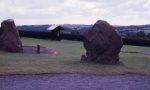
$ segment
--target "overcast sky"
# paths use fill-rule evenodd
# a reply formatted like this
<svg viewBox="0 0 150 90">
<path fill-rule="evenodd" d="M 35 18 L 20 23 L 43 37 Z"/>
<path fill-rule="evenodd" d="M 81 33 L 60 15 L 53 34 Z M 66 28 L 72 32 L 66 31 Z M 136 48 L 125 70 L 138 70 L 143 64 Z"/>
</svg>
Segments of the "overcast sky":
<svg viewBox="0 0 150 90">
<path fill-rule="evenodd" d="M 98 20 L 105 20 L 114 25 L 129 25 L 146 24 L 150 24 L 150 0 L 0 0 L 0 22 L 5 19 L 9 18 L 14 19 L 16 24 L 18 25 L 29 24 L 92 24 L 96 22 Z"/>
</svg>

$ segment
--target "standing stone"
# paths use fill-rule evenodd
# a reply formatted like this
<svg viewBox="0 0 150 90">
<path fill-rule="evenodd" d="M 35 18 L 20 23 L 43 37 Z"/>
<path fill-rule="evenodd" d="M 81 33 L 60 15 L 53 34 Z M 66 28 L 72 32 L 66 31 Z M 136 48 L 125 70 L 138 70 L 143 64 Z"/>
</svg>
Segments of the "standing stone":
<svg viewBox="0 0 150 90">
<path fill-rule="evenodd" d="M 22 43 L 20 39 L 19 34 L 17 30 L 15 25 L 14 20 L 10 19 L 6 20 L 5 20 L 1 23 L 0 36 L 0 49 L 5 51 L 12 52 L 23 52 Z"/>
<path fill-rule="evenodd" d="M 117 33 L 114 28 L 105 21 L 100 20 L 98 21 L 94 24 L 94 25 L 91 30 L 87 31 L 84 35 L 84 42 L 83 40 L 84 47 L 86 50 L 86 54 L 82 56 L 81 60 L 89 61 L 93 61 L 98 62 L 104 64 L 114 64 L 118 62 L 119 60 L 119 54 L 121 49 L 123 45 L 122 39 L 121 38 Z"/>
</svg>

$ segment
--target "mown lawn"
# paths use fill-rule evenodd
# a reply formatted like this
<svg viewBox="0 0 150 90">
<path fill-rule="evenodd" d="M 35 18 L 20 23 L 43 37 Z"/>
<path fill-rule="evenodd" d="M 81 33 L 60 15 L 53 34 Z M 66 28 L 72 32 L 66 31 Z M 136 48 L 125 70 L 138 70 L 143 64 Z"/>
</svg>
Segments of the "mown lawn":
<svg viewBox="0 0 150 90">
<path fill-rule="evenodd" d="M 127 53 L 120 53 L 120 62 L 122 62 L 118 65 L 104 65 L 90 62 L 86 62 L 80 61 L 81 55 L 86 52 L 85 51 L 83 47 L 82 42 L 74 41 L 63 40 L 61 41 L 55 41 L 38 39 L 28 38 L 22 38 L 23 45 L 36 46 L 38 43 L 42 46 L 44 46 L 57 51 L 58 53 L 57 55 L 41 54 L 29 54 L 13 53 L 9 53 L 1 51 L 0 52 L 0 74 L 31 74 L 50 73 L 82 73 L 101 74 L 119 74 L 132 73 L 149 74 L 150 76 L 150 56 L 141 54 Z M 148 47 L 127 46 L 123 46 L 122 51 L 135 52 L 143 52 L 150 53 L 150 48 Z"/>
</svg>

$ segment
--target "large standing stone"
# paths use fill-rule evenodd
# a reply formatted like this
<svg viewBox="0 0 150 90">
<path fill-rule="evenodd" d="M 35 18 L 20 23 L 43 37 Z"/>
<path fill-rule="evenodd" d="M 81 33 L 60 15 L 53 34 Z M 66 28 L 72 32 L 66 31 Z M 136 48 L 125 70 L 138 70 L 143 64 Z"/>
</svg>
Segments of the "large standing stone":
<svg viewBox="0 0 150 90">
<path fill-rule="evenodd" d="M 100 20 L 96 22 L 92 28 L 92 30 L 87 31 L 84 35 L 84 41 L 83 41 L 85 49 L 86 49 L 86 55 L 82 55 L 81 61 L 82 60 L 93 61 L 105 64 L 114 64 L 118 62 L 119 60 L 119 54 L 121 49 L 123 45 L 122 39 L 121 38 L 116 32 L 112 26 L 110 25 L 105 21 Z"/>
<path fill-rule="evenodd" d="M 14 20 L 10 19 L 6 20 L 5 20 L 1 23 L 0 36 L 0 49 L 3 50 L 10 52 L 23 52 L 22 43 L 20 39 L 19 34 L 17 30 L 15 25 Z"/>
</svg>

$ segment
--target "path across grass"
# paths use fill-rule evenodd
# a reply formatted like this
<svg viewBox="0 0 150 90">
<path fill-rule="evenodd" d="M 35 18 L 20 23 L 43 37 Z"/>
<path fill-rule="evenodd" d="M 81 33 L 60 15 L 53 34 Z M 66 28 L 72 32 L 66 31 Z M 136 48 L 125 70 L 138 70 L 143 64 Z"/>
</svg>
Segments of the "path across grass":
<svg viewBox="0 0 150 90">
<path fill-rule="evenodd" d="M 44 75 L 20 75 L 4 76 L 0 76 L 0 90 L 150 90 L 150 76 L 142 75 L 117 75 L 111 76 L 107 75 L 105 76 L 81 74 L 46 74 Z"/>
</svg>

